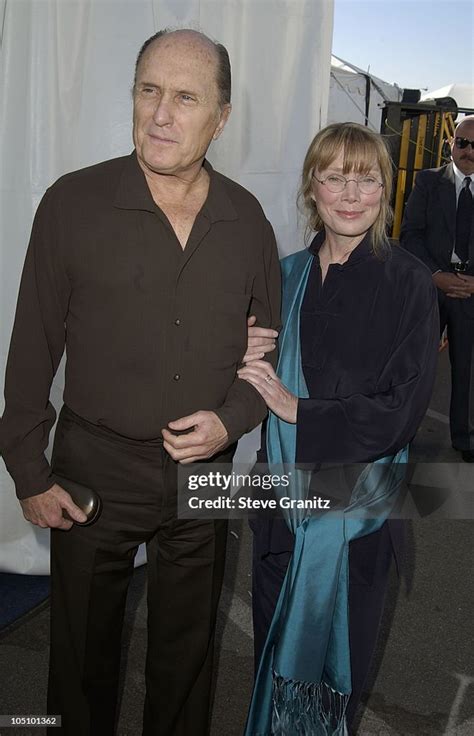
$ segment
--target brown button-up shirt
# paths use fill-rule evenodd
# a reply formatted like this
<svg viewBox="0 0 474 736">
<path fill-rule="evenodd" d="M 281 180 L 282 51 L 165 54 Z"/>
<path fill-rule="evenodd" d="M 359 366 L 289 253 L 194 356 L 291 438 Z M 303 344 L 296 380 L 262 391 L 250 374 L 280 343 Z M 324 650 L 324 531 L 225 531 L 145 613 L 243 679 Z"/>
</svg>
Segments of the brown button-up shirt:
<svg viewBox="0 0 474 736">
<path fill-rule="evenodd" d="M 50 387 L 62 355 L 66 347 L 65 403 L 77 414 L 98 425 L 102 425 L 126 437 L 142 440 L 157 439 L 168 422 L 202 409 L 216 411 L 233 442 L 264 419 L 266 407 L 255 390 L 235 374 L 246 347 L 246 317 L 255 313 L 259 325 L 279 328 L 280 272 L 273 231 L 256 199 L 242 187 L 205 165 L 210 177 L 209 194 L 195 222 L 184 251 L 166 217 L 154 202 L 134 153 L 62 177 L 46 193 L 38 209 L 25 262 L 6 373 L 5 410 L 0 426 L 0 449 L 20 498 L 42 493 L 54 483 L 44 452 L 56 414 L 49 400 Z"/>
</svg>

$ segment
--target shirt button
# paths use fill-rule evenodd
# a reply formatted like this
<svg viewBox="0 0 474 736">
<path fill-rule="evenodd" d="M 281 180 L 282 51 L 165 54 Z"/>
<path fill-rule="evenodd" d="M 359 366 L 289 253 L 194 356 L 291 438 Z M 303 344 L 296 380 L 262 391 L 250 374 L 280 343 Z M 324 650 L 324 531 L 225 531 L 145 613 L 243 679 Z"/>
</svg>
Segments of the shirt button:
<svg viewBox="0 0 474 736">
<path fill-rule="evenodd" d="M 174 323 L 176 326 L 180 326 L 181 322 L 179 318 L 178 318 L 176 319 L 175 319 Z"/>
<path fill-rule="evenodd" d="M 173 377 L 173 378 L 175 381 L 179 381 L 180 379 L 180 374 L 175 374 Z"/>
</svg>

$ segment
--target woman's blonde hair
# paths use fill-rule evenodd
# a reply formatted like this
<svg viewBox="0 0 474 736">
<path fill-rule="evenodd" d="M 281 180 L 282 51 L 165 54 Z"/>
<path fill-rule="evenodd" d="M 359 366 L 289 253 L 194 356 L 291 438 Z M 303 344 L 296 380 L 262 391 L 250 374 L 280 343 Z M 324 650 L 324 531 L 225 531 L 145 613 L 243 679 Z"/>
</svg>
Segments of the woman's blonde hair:
<svg viewBox="0 0 474 736">
<path fill-rule="evenodd" d="M 342 150 L 343 152 L 343 174 L 355 173 L 366 174 L 375 166 L 379 166 L 383 185 L 380 212 L 371 228 L 372 244 L 375 254 L 381 257 L 388 253 L 387 229 L 392 220 L 392 211 L 390 204 L 392 185 L 393 166 L 388 149 L 382 136 L 359 124 L 348 122 L 330 124 L 317 133 L 309 147 L 304 160 L 301 184 L 298 196 L 299 207 L 307 215 L 307 226 L 309 231 L 317 231 L 322 229 L 324 225 L 312 196 L 312 177 L 316 170 L 321 172 L 327 169 Z"/>
</svg>

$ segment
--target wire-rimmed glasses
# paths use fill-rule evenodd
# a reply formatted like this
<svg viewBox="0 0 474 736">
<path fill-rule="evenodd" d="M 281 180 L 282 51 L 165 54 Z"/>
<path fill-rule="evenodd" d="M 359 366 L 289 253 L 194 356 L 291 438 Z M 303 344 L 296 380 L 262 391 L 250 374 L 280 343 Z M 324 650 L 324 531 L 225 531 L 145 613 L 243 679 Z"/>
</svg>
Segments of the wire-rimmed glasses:
<svg viewBox="0 0 474 736">
<path fill-rule="evenodd" d="M 384 185 L 375 178 L 374 176 L 368 175 L 357 178 L 347 178 L 341 175 L 331 174 L 320 180 L 314 173 L 313 178 L 320 183 L 326 186 L 329 191 L 333 193 L 338 193 L 342 192 L 350 181 L 355 182 L 361 193 L 369 195 L 374 194 Z"/>
</svg>

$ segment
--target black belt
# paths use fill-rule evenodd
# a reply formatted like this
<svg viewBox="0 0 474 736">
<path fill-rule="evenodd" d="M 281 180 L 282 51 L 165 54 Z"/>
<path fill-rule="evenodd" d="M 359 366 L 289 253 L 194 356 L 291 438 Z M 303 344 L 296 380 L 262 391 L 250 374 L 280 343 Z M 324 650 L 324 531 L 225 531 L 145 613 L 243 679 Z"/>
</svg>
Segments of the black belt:
<svg viewBox="0 0 474 736">
<path fill-rule="evenodd" d="M 463 273 L 467 271 L 469 266 L 469 261 L 464 262 L 452 263 L 451 264 L 451 270 L 455 272 Z"/>
</svg>

